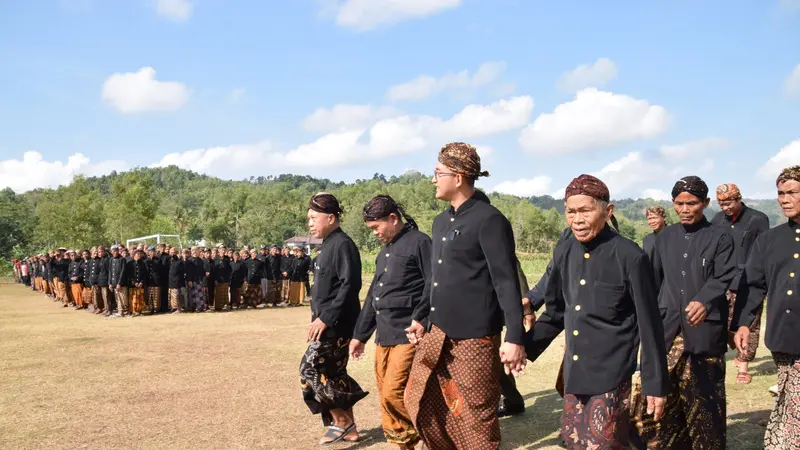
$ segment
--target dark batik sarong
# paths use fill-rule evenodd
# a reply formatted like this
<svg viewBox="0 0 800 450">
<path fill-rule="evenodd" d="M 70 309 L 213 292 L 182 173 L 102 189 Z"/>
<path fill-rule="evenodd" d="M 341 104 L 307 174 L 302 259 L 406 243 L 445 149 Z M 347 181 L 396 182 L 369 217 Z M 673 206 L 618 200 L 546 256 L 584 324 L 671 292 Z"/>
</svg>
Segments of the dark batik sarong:
<svg viewBox="0 0 800 450">
<path fill-rule="evenodd" d="M 244 297 L 244 306 L 251 306 L 255 308 L 259 301 L 262 295 L 262 289 L 260 284 L 256 283 L 247 284 L 247 285 Z"/>
<path fill-rule="evenodd" d="M 632 403 L 632 419 L 635 429 L 632 438 L 632 446 L 637 449 L 689 449 L 722 450 L 726 449 L 726 405 L 725 382 L 725 357 L 692 355 L 684 352 L 684 340 L 680 335 L 675 338 L 667 356 L 670 385 L 663 416 L 659 422 L 654 422 L 651 415 L 646 415 L 646 398 L 642 395 L 640 383 L 635 379 Z"/>
<path fill-rule="evenodd" d="M 477 450 L 494 450 L 499 448 L 501 436 L 496 410 L 500 399 L 499 374 L 501 367 L 499 356 L 500 335 L 481 338 L 460 340 L 449 339 L 442 330 L 434 326 L 418 345 L 405 393 L 405 404 L 413 424 L 428 448 L 438 450 L 472 449 Z"/>
<path fill-rule="evenodd" d="M 301 361 L 299 370 L 302 393 L 305 403 L 313 414 L 321 414 L 324 426 L 333 425 L 333 419 L 329 410 L 336 409 L 348 410 L 359 401 L 368 395 L 355 380 L 350 377 L 347 372 L 347 365 L 349 357 L 349 338 L 335 338 L 328 340 L 312 341 L 305 353 Z"/>
<path fill-rule="evenodd" d="M 755 358 L 760 339 L 760 331 L 763 308 L 763 302 L 761 306 L 757 311 L 755 319 L 749 328 L 750 332 L 746 353 L 742 353 L 737 348 L 737 352 L 736 361 L 751 363 Z M 732 301 L 730 294 L 728 296 L 729 308 L 728 327 L 730 327 L 734 314 L 735 301 Z M 736 347 L 733 342 L 733 332 L 729 332 L 729 344 L 732 349 L 736 349 Z"/>
<path fill-rule="evenodd" d="M 631 381 L 626 381 L 617 388 L 607 393 L 596 395 L 583 395 L 565 394 L 562 418 L 561 436 L 569 450 L 601 449 L 606 450 L 616 450 L 629 449 L 630 417 L 629 403 L 631 392 Z"/>
<path fill-rule="evenodd" d="M 773 450 L 796 449 L 800 448 L 800 356 L 780 353 L 774 353 L 773 357 L 778 368 L 778 394 L 775 406 L 771 413 L 765 436 L 765 450 Z"/>
</svg>

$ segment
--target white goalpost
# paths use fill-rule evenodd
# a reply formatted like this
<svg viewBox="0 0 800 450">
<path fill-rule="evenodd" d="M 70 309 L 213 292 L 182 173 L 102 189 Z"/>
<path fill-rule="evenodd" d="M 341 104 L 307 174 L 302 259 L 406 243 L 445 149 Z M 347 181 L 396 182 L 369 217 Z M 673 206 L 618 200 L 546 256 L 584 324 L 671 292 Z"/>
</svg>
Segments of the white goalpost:
<svg viewBox="0 0 800 450">
<path fill-rule="evenodd" d="M 146 243 L 150 240 L 156 239 L 156 244 L 160 244 L 164 238 L 168 238 L 177 240 L 178 245 L 182 250 L 182 242 L 179 235 L 156 234 L 154 235 L 139 237 L 126 240 L 126 246 L 130 247 L 131 243 L 135 243 L 139 242 Z"/>
</svg>

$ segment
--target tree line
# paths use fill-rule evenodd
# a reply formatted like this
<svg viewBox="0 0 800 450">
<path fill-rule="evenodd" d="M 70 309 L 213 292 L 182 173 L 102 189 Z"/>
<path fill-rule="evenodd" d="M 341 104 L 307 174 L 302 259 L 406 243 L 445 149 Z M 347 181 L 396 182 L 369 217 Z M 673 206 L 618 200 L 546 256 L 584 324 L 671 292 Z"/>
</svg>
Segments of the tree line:
<svg viewBox="0 0 800 450">
<path fill-rule="evenodd" d="M 307 201 L 315 192 L 326 191 L 336 195 L 344 207 L 343 227 L 363 250 L 371 252 L 379 245 L 362 222 L 361 207 L 376 194 L 388 194 L 404 205 L 423 231 L 430 232 L 434 217 L 447 207 L 435 199 L 433 186 L 429 176 L 414 171 L 388 178 L 380 174 L 350 183 L 289 174 L 232 181 L 219 179 L 170 166 L 163 168 L 143 168 L 97 177 L 76 176 L 69 185 L 17 194 L 10 189 L 0 190 L 0 254 L 7 258 L 33 254 L 60 246 L 86 248 L 99 243 L 123 242 L 130 238 L 153 234 L 179 234 L 185 243 L 204 239 L 208 242 L 238 247 L 245 245 L 280 244 L 289 237 L 306 234 Z M 549 252 L 565 225 L 562 200 L 547 196 L 526 198 L 493 193 L 488 195 L 494 205 L 508 217 L 514 229 L 518 251 L 522 253 Z M 644 207 L 660 202 L 676 219 L 669 203 L 650 200 L 615 200 L 621 234 L 639 242 L 649 232 L 644 216 Z M 780 216 L 775 204 L 775 211 L 764 210 L 770 215 Z"/>
</svg>

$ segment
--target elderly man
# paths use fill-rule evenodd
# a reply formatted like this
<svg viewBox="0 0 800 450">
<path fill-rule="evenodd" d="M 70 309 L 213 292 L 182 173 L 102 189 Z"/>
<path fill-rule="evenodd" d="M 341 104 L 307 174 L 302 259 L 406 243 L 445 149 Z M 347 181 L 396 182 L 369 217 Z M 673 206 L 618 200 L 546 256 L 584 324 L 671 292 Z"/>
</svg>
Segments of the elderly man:
<svg viewBox="0 0 800 450">
<path fill-rule="evenodd" d="M 645 416 L 636 418 L 637 427 L 642 440 L 649 448 L 723 450 L 726 446 L 725 355 L 727 350 L 728 308 L 726 293 L 736 271 L 732 236 L 725 231 L 707 221 L 703 213 L 710 203 L 707 184 L 697 176 L 687 176 L 676 182 L 672 190 L 673 204 L 680 222 L 667 227 L 657 235 L 652 263 L 660 286 L 659 300 L 664 326 L 665 343 L 669 349 L 668 360 L 670 390 L 663 418 L 659 421 Z"/>
<path fill-rule="evenodd" d="M 124 316 L 130 312 L 128 284 L 128 279 L 130 275 L 130 271 L 127 267 L 127 263 L 125 259 L 121 254 L 119 246 L 115 245 L 111 247 L 111 258 L 109 264 L 109 284 L 111 292 L 113 292 L 117 308 L 117 313 L 112 317 L 120 317 Z"/>
<path fill-rule="evenodd" d="M 733 316 L 738 287 L 749 254 L 753 244 L 759 235 L 769 230 L 769 218 L 763 213 L 751 208 L 744 204 L 739 188 L 734 184 L 722 184 L 717 187 L 716 194 L 718 203 L 721 209 L 714 217 L 711 223 L 730 233 L 734 241 L 734 250 L 737 269 L 728 291 L 729 313 L 729 323 Z M 750 335 L 751 340 L 745 353 L 738 352 L 734 364 L 738 366 L 737 383 L 748 384 L 752 381 L 748 365 L 755 358 L 759 340 L 761 317 L 761 312 L 753 322 Z"/>
<path fill-rule="evenodd" d="M 648 257 L 635 243 L 621 236 L 607 224 L 614 210 L 607 186 L 592 175 L 581 175 L 570 183 L 565 192 L 566 217 L 574 238 L 562 240 L 555 248 L 545 293 L 546 309 L 528 334 L 526 348 L 529 358 L 534 359 L 544 351 L 555 338 L 566 329 L 566 350 L 564 362 L 564 406 L 561 434 L 569 449 L 606 448 L 628 448 L 630 425 L 628 403 L 631 391 L 631 379 L 636 367 L 636 359 L 641 341 L 642 389 L 648 405 L 647 411 L 658 420 L 663 412 L 667 390 L 666 353 L 657 296 L 657 289 Z"/>
<path fill-rule="evenodd" d="M 798 296 L 800 292 L 800 193 L 800 166 L 793 166 L 783 170 L 776 180 L 778 201 L 787 222 L 764 233 L 755 241 L 747 261 L 737 298 L 737 313 L 733 323 L 739 327 L 734 340 L 740 352 L 747 353 L 752 342 L 750 338 L 753 323 L 758 320 L 766 297 L 770 297 L 767 304 L 766 345 L 771 352 L 778 369 L 778 389 L 777 400 L 770 417 L 765 436 L 764 449 L 769 450 L 795 449 L 800 447 L 800 341 L 797 336 L 800 323 Z"/>
<path fill-rule="evenodd" d="M 359 437 L 352 407 L 368 394 L 347 374 L 347 364 L 349 357 L 349 346 L 360 311 L 361 263 L 359 251 L 352 239 L 340 228 L 342 210 L 337 199 L 329 193 L 318 193 L 310 199 L 308 213 L 308 228 L 313 237 L 323 239 L 323 253 L 315 269 L 315 284 L 311 305 L 312 317 L 308 333 L 309 345 L 300 363 L 301 384 L 304 401 L 313 414 L 321 414 L 324 425 L 328 427 L 319 444 L 325 445 L 341 441 L 356 442 Z"/>
<path fill-rule="evenodd" d="M 375 373 L 380 397 L 382 427 L 387 441 L 404 449 L 412 449 L 420 439 L 412 423 L 404 402 L 404 393 L 416 349 L 404 332 L 412 324 L 412 316 L 416 308 L 424 307 L 423 294 L 430 271 L 431 239 L 419 230 L 416 222 L 389 195 L 378 195 L 365 205 L 363 211 L 363 218 L 367 226 L 382 244 L 376 259 L 376 271 L 359 318 L 350 348 L 351 358 L 358 360 L 363 356 L 365 343 L 376 331 Z"/>
<path fill-rule="evenodd" d="M 646 208 L 645 213 L 648 225 L 653 232 L 649 234 L 644 238 L 642 248 L 648 256 L 652 258 L 653 251 L 655 246 L 656 235 L 666 227 L 666 212 L 663 207 L 657 205 Z"/>
<path fill-rule="evenodd" d="M 476 179 L 490 175 L 481 169 L 480 158 L 474 146 L 460 142 L 446 144 L 440 151 L 432 181 L 436 187 L 436 198 L 450 203 L 450 207 L 433 219 L 431 277 L 423 301 L 428 302 L 412 315 L 412 324 L 407 330 L 410 341 L 418 346 L 406 391 L 406 404 L 413 422 L 426 445 L 436 450 L 472 448 L 498 449 L 501 439 L 497 410 L 500 398 L 499 375 L 501 364 L 516 375 L 525 365 L 523 315 L 513 233 L 510 223 L 503 214 L 484 200 L 485 196 L 475 189 Z M 501 344 L 501 333 L 504 323 L 507 328 L 505 342 Z M 327 257 L 323 248 L 320 258 Z"/>
</svg>

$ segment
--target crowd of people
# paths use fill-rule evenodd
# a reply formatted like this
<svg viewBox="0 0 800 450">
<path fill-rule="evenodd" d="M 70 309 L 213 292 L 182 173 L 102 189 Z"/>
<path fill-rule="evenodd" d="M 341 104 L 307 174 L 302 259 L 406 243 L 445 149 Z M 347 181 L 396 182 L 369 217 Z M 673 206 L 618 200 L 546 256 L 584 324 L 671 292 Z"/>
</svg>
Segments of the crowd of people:
<svg viewBox="0 0 800 450">
<path fill-rule="evenodd" d="M 219 311 L 237 309 L 302 305 L 310 291 L 309 277 L 312 261 L 302 247 L 261 246 L 259 251 L 245 247 L 241 250 L 227 249 L 222 245 L 212 248 L 181 248 L 163 243 L 154 246 L 139 245 L 130 248 L 120 244 L 111 245 L 109 254 L 103 245 L 84 250 L 74 250 L 61 248 L 13 262 L 15 280 L 67 307 L 72 307 L 108 317 L 136 317 L 145 314 Z"/>
<path fill-rule="evenodd" d="M 432 180 L 437 198 L 451 205 L 435 218 L 430 236 L 420 230 L 411 216 L 391 196 L 377 195 L 363 207 L 362 220 L 382 244 L 375 261 L 376 270 L 362 306 L 362 267 L 358 247 L 339 225 L 343 211 L 336 197 L 325 192 L 314 195 L 308 203 L 308 228 L 322 243 L 312 268 L 314 275 L 307 348 L 299 366 L 302 397 L 310 412 L 320 415 L 326 428 L 319 445 L 361 440 L 352 406 L 369 395 L 347 371 L 349 362 L 363 358 L 366 342 L 375 334 L 375 374 L 385 440 L 406 450 L 421 445 L 429 450 L 498 449 L 502 440 L 498 417 L 523 413 L 526 406 L 514 383 L 563 331 L 565 342 L 556 388 L 563 400 L 560 435 L 567 449 L 690 449 L 721 450 L 727 448 L 726 352 L 736 348 L 737 383 L 750 384 L 749 368 L 758 347 L 762 312 L 766 305 L 765 342 L 778 369 L 776 399 L 763 440 L 767 450 L 800 449 L 800 314 L 798 274 L 800 267 L 800 166 L 786 167 L 776 179 L 777 198 L 787 221 L 771 228 L 765 215 L 746 205 L 736 184 L 721 184 L 715 191 L 721 210 L 710 222 L 704 215 L 710 201 L 708 184 L 696 175 L 677 180 L 670 193 L 680 222 L 668 225 L 663 207 L 648 207 L 647 220 L 654 232 L 640 245 L 618 234 L 609 188 L 601 179 L 583 174 L 572 180 L 564 191 L 566 227 L 556 245 L 545 273 L 530 291 L 516 256 L 513 229 L 507 219 L 474 184 L 477 179 L 488 176 L 473 145 L 454 141 L 440 149 Z M 296 302 L 308 272 L 300 253 L 289 271 L 276 272 L 277 250 L 238 257 L 221 248 L 205 254 L 166 248 L 129 250 L 115 246 L 109 259 L 102 247 L 66 262 L 62 252 L 37 257 L 34 265 L 19 273 L 37 289 L 78 307 L 107 305 L 116 298 L 119 315 L 124 314 L 129 291 L 133 314 L 165 307 L 153 300 L 164 292 L 143 290 L 154 278 L 168 290 L 170 311 L 203 310 L 210 301 L 216 309 Z M 244 303 L 238 301 L 241 285 L 246 282 Z"/>
</svg>

